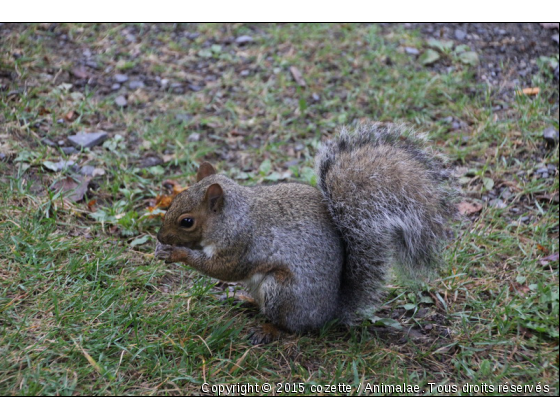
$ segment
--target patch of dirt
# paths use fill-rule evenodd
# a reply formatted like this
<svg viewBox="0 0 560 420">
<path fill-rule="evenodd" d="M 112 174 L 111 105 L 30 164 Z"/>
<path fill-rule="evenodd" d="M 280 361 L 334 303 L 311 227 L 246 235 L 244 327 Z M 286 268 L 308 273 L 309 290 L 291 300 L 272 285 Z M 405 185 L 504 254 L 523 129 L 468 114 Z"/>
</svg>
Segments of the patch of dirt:
<svg viewBox="0 0 560 420">
<path fill-rule="evenodd" d="M 502 99 L 512 99 L 515 87 L 529 87 L 532 77 L 539 72 L 539 67 L 537 62 L 540 57 L 557 57 L 559 52 L 558 41 L 558 28 L 546 28 L 538 23 L 444 23 L 404 24 L 405 28 L 417 30 L 428 39 L 451 40 L 458 44 L 465 44 L 478 54 L 480 60 L 480 64 L 477 69 L 477 77 L 479 81 L 486 83 L 493 87 L 498 87 L 502 94 Z M 450 64 L 443 61 L 434 63 L 434 69 L 443 72 L 449 71 Z M 552 72 L 556 75 L 549 81 L 558 85 L 558 66 Z M 558 102 L 558 87 L 556 87 L 556 102 Z"/>
<path fill-rule="evenodd" d="M 411 341 L 422 347 L 442 346 L 447 344 L 451 338 L 452 333 L 449 327 L 449 323 L 445 314 L 434 308 L 426 307 L 428 308 L 420 308 L 413 316 L 411 312 L 402 308 L 392 309 L 388 308 L 384 308 L 376 312 L 376 316 L 383 319 L 392 319 L 396 321 L 401 325 L 400 330 L 392 326 L 376 325 L 368 326 L 368 331 L 384 343 L 400 346 L 405 345 Z"/>
</svg>

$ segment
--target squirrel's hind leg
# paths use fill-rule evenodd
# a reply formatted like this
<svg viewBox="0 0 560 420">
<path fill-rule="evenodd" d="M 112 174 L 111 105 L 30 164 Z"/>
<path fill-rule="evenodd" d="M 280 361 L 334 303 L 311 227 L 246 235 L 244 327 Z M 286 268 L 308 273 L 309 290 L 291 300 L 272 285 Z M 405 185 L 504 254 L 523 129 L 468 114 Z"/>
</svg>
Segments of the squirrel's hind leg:
<svg viewBox="0 0 560 420">
<path fill-rule="evenodd" d="M 265 323 L 254 329 L 250 332 L 248 339 L 254 345 L 264 344 L 268 344 L 279 339 L 282 334 L 282 330 L 271 323 Z"/>
</svg>

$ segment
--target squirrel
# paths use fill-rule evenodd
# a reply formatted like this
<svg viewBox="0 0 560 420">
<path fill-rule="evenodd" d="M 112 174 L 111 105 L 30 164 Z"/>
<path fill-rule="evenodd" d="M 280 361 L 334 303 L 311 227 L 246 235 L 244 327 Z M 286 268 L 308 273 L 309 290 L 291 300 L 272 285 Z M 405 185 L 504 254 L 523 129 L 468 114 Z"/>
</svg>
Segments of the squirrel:
<svg viewBox="0 0 560 420">
<path fill-rule="evenodd" d="M 217 280 L 244 284 L 263 314 L 273 323 L 264 325 L 249 337 L 253 344 L 267 343 L 278 338 L 282 331 L 299 333 L 318 329 L 333 320 L 352 325 L 367 317 L 380 299 L 389 270 L 395 262 L 412 273 L 432 267 L 447 236 L 449 219 L 454 215 L 453 194 L 440 159 L 427 148 L 425 138 L 403 125 L 386 123 L 361 123 L 353 129 L 341 128 L 335 138 L 320 146 L 315 165 L 318 188 L 298 183 L 283 183 L 245 187 L 216 172 L 211 163 L 203 162 L 198 170 L 196 183 L 176 196 L 169 207 L 157 236 L 156 257 L 167 262 L 182 262 Z"/>
</svg>

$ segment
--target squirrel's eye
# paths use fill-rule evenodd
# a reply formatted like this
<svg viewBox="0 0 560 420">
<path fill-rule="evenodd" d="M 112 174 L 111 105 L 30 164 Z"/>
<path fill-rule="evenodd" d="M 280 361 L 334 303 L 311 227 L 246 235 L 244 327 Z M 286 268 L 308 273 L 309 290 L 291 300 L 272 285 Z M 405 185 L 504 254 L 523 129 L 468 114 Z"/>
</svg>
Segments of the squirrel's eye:
<svg viewBox="0 0 560 420">
<path fill-rule="evenodd" d="M 185 218 L 180 221 L 180 225 L 181 227 L 190 228 L 194 225 L 194 219 L 192 218 Z"/>
</svg>

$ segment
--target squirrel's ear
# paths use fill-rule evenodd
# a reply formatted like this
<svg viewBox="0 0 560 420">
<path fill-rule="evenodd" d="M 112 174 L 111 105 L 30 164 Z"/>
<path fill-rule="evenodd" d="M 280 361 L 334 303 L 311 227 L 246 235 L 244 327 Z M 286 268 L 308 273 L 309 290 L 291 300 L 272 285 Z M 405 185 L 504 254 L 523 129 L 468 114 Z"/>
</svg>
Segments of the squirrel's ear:
<svg viewBox="0 0 560 420">
<path fill-rule="evenodd" d="M 222 208 L 224 199 L 222 187 L 218 184 L 213 184 L 208 187 L 206 194 L 206 198 L 208 205 L 210 211 L 214 212 L 218 212 Z"/>
<path fill-rule="evenodd" d="M 216 174 L 216 171 L 212 165 L 208 162 L 204 162 L 199 166 L 197 174 L 197 183 L 208 176 Z"/>
</svg>

